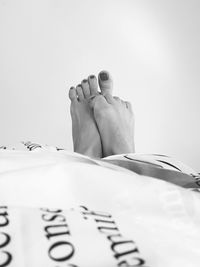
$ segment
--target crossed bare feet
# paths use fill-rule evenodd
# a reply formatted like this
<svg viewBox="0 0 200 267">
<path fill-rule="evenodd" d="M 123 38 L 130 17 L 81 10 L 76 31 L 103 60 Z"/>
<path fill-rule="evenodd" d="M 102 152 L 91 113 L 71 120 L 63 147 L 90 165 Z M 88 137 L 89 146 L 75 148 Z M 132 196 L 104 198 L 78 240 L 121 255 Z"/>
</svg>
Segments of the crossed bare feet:
<svg viewBox="0 0 200 267">
<path fill-rule="evenodd" d="M 106 157 L 111 155 L 127 153 L 135 153 L 134 138 L 134 117 L 131 105 L 130 103 L 112 95 L 113 83 L 111 76 L 107 71 L 101 71 L 98 76 L 98 83 L 96 77 L 92 75 L 85 79 L 76 87 L 71 87 L 69 93 L 69 97 L 71 100 L 71 105 L 70 109 L 72 121 L 72 132 L 74 148 L 74 151 L 91 157 L 98 158 Z M 98 92 L 98 85 L 99 83 L 100 92 Z"/>
</svg>

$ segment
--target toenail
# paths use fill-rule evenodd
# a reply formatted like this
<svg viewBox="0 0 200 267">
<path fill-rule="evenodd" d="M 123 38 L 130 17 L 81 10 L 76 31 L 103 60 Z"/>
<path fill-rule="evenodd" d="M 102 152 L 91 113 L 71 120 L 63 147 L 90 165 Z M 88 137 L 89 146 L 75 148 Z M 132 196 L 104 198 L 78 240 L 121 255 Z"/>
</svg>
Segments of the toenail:
<svg viewBox="0 0 200 267">
<path fill-rule="evenodd" d="M 75 87 L 70 87 L 70 91 L 71 90 Z"/>
<path fill-rule="evenodd" d="M 81 87 L 82 88 L 81 84 L 78 84 L 77 87 Z"/>
<path fill-rule="evenodd" d="M 85 79 L 84 78 L 83 83 L 86 83 L 87 81 L 87 79 Z"/>
<path fill-rule="evenodd" d="M 103 81 L 107 81 L 109 78 L 107 73 L 105 72 L 101 72 L 100 75 L 100 79 Z"/>
<path fill-rule="evenodd" d="M 93 79 L 96 77 L 93 75 L 91 75 L 90 78 Z"/>
</svg>

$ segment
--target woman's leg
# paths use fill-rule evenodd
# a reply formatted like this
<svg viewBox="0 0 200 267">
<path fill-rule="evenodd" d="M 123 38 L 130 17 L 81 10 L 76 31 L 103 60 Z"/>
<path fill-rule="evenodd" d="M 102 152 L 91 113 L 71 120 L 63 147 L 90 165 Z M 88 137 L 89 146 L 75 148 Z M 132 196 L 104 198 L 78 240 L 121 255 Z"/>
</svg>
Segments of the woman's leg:
<svg viewBox="0 0 200 267">
<path fill-rule="evenodd" d="M 72 121 L 72 132 L 74 151 L 75 152 L 92 157 L 97 158 L 102 158 L 102 147 L 100 135 L 95 121 L 93 112 L 89 105 L 89 99 L 92 95 L 96 95 L 98 91 L 97 83 L 96 78 L 93 74 L 87 78 L 89 79 L 84 79 L 81 83 L 75 87 L 71 87 L 69 91 L 69 97 L 71 101 L 71 105 L 70 110 Z"/>
<path fill-rule="evenodd" d="M 135 153 L 134 136 L 134 117 L 132 109 L 131 103 L 124 101 L 118 97 L 112 95 L 113 83 L 111 75 L 107 71 L 103 71 L 98 75 L 99 85 L 101 93 L 91 100 L 90 105 L 93 110 L 95 120 L 101 137 L 103 150 L 103 156 L 106 157 L 112 155 L 120 154 L 125 153 Z"/>
</svg>

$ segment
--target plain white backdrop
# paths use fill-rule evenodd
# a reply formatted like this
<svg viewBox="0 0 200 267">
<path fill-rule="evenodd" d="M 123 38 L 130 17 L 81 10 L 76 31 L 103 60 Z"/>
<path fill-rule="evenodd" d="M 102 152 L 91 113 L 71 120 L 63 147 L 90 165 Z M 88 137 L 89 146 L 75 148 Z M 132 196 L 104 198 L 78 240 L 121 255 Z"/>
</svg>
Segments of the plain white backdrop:
<svg viewBox="0 0 200 267">
<path fill-rule="evenodd" d="M 200 171 L 200 128 L 199 124 L 200 108 L 199 102 L 200 98 L 199 80 L 200 66 L 200 0 L 194 0 L 66 0 L 0 0 L 0 120 L 1 124 L 0 133 L 0 145 L 10 145 L 22 140 L 27 140 L 62 147 L 72 151 L 71 122 L 69 110 L 70 104 L 68 97 L 68 91 L 70 86 L 78 84 L 84 78 L 91 74 L 95 74 L 104 69 L 109 70 L 114 78 L 114 94 L 133 103 L 136 120 L 136 151 L 140 153 L 155 153 L 171 155 Z"/>
</svg>

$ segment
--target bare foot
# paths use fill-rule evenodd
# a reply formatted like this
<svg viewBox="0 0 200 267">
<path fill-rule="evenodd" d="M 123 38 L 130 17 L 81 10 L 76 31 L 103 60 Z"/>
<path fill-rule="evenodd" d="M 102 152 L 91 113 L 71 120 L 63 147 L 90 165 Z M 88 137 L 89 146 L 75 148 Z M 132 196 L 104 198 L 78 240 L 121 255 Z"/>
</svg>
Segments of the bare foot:
<svg viewBox="0 0 200 267">
<path fill-rule="evenodd" d="M 69 97 L 71 101 L 71 105 L 70 110 L 72 121 L 72 131 L 74 150 L 75 152 L 86 155 L 91 157 L 102 158 L 102 148 L 101 141 L 97 126 L 94 117 L 94 115 L 88 103 L 90 96 L 98 94 L 98 86 L 96 77 L 93 74 L 86 79 L 83 80 L 82 83 L 75 88 L 71 86 L 69 93 Z"/>
<path fill-rule="evenodd" d="M 98 79 L 99 81 L 99 86 L 101 90 L 102 95 L 98 95 L 90 101 L 90 105 L 93 110 L 95 119 L 99 130 L 102 142 L 103 150 L 103 155 L 104 157 L 117 154 L 130 153 L 135 153 L 134 136 L 134 117 L 131 105 L 129 102 L 124 101 L 117 97 L 112 97 L 112 79 L 109 73 L 105 71 L 99 73 Z"/>
</svg>

